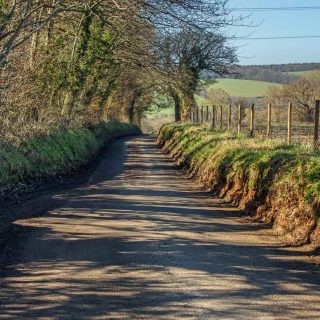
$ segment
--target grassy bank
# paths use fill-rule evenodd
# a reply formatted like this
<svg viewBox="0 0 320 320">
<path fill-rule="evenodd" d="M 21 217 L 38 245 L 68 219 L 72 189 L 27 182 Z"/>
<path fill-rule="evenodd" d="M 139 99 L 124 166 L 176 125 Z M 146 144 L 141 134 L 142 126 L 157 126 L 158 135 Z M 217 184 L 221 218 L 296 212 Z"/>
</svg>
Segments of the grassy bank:
<svg viewBox="0 0 320 320">
<path fill-rule="evenodd" d="M 203 127 L 180 124 L 166 125 L 161 129 L 158 139 L 159 145 L 166 151 L 181 165 L 187 168 L 192 176 L 201 182 L 205 187 L 239 206 L 256 221 L 272 225 L 275 231 L 289 243 L 295 245 L 310 243 L 320 247 L 320 230 L 319 215 L 320 193 L 320 153 L 311 151 L 300 146 L 288 146 L 279 141 L 270 140 L 266 141 L 260 141 L 243 136 L 239 137 L 229 133 L 213 132 Z"/>
<path fill-rule="evenodd" d="M 133 134 L 140 132 L 137 128 L 127 124 L 119 123 L 106 123 L 92 129 L 83 128 L 72 131 L 64 131 L 51 136 L 46 136 L 39 138 L 26 141 L 20 145 L 4 144 L 0 144 L 0 194 L 14 187 L 18 184 L 33 180 L 69 174 L 78 170 L 93 160 L 108 142 L 117 137 Z"/>
</svg>

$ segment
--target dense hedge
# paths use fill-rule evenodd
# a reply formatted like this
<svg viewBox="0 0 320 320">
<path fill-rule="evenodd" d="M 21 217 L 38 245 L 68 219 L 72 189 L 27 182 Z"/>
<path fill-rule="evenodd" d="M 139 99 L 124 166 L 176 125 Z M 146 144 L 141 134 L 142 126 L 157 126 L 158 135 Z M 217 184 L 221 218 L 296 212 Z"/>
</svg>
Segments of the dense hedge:
<svg viewBox="0 0 320 320">
<path fill-rule="evenodd" d="M 181 124 L 172 124 L 163 126 L 159 133 L 158 142 L 179 164 L 187 168 L 192 176 L 199 180 L 207 188 L 238 205 L 258 221 L 272 224 L 279 235 L 284 236 L 287 241 L 294 244 L 303 244 L 311 242 L 320 245 L 319 207 L 320 201 L 320 153 L 309 150 L 301 146 L 289 146 L 280 141 L 270 140 L 261 141 L 244 136 L 240 137 L 230 133 L 214 132 L 204 127 Z"/>
<path fill-rule="evenodd" d="M 128 124 L 120 123 L 104 123 L 95 128 L 90 129 L 86 128 L 82 128 L 71 131 L 63 131 L 57 134 L 33 139 L 26 141 L 20 145 L 4 144 L 0 145 L 0 194 L 20 183 L 34 179 L 46 178 L 61 175 L 75 171 L 89 163 L 102 149 L 105 145 L 113 139 L 122 136 L 139 133 L 139 129 Z"/>
</svg>

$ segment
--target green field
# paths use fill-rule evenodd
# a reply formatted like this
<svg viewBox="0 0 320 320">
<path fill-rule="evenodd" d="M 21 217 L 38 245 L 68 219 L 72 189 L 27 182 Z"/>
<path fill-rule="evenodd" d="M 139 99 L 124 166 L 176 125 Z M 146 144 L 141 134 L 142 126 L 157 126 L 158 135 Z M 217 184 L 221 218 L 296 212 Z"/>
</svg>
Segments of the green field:
<svg viewBox="0 0 320 320">
<path fill-rule="evenodd" d="M 263 97 L 267 91 L 270 86 L 281 86 L 281 84 L 274 83 L 270 82 L 266 82 L 249 80 L 233 79 L 218 79 L 216 83 L 208 85 L 207 88 L 223 89 L 228 95 L 235 97 L 243 97 L 248 98 L 259 97 Z M 145 113 L 146 119 L 151 120 L 167 117 L 174 117 L 174 107 L 166 108 L 160 110 L 156 109 L 151 109 Z M 195 98 L 198 105 L 203 104 L 203 97 L 196 94 Z"/>
<path fill-rule="evenodd" d="M 175 112 L 174 108 L 173 107 L 170 107 L 166 108 L 158 110 L 149 110 L 149 111 L 145 113 L 145 118 L 151 120 L 158 118 L 171 117 L 173 117 Z"/>
<path fill-rule="evenodd" d="M 219 79 L 216 84 L 209 85 L 209 88 L 212 87 L 219 89 L 219 88 L 223 90 L 231 96 L 244 97 L 261 97 L 266 94 L 267 90 L 270 86 L 281 86 L 281 84 L 274 83 L 270 82 L 256 81 L 251 80 L 231 79 Z"/>
</svg>

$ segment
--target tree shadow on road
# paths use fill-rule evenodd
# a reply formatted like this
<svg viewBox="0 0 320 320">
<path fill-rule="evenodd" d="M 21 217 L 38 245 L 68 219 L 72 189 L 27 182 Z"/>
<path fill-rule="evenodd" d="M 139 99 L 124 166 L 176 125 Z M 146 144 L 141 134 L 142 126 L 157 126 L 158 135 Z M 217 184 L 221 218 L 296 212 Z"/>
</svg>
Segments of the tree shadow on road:
<svg viewBox="0 0 320 320">
<path fill-rule="evenodd" d="M 68 192 L 55 198 L 59 205 L 39 216 L 14 223 L 19 238 L 12 240 L 3 257 L 2 278 L 0 292 L 0 319 L 212 319 L 290 319 L 317 319 L 320 315 L 319 274 L 314 265 L 306 263 L 302 257 L 304 253 L 295 251 L 274 241 L 258 225 L 240 224 L 236 210 L 212 199 L 210 195 L 197 189 L 192 182 L 172 174 L 172 163 L 166 162 L 157 150 L 151 147 L 149 138 L 143 138 L 140 149 L 135 154 L 129 153 L 124 173 L 111 180 L 100 179 L 96 184 Z M 127 180 L 132 170 L 135 178 L 132 182 Z M 151 157 L 153 162 L 142 160 L 145 156 Z M 310 308 L 303 312 L 304 307 Z"/>
</svg>

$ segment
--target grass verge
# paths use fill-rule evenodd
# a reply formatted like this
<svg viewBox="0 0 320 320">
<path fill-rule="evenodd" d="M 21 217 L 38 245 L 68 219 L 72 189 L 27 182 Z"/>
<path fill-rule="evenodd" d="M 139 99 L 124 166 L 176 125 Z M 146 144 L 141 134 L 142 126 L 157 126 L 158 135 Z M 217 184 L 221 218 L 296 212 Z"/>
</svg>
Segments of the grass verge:
<svg viewBox="0 0 320 320">
<path fill-rule="evenodd" d="M 86 128 L 82 128 L 71 131 L 63 131 L 54 135 L 31 139 L 24 142 L 19 145 L 5 144 L 0 144 L 0 194 L 3 194 L 17 185 L 25 182 L 69 174 L 77 171 L 92 161 L 110 141 L 118 137 L 139 133 L 138 128 L 128 124 L 115 122 L 113 123 L 104 123 L 92 129 Z"/>
<path fill-rule="evenodd" d="M 165 151 L 169 153 L 178 164 L 186 167 L 191 175 L 199 181 L 208 189 L 241 207 L 253 220 L 272 225 L 277 234 L 292 245 L 301 245 L 311 243 L 318 247 L 320 246 L 320 225 L 319 221 L 320 195 L 320 153 L 309 150 L 301 146 L 289 146 L 280 141 L 272 140 L 261 141 L 243 136 L 237 136 L 230 133 L 214 132 L 204 127 L 181 124 L 170 124 L 162 127 L 158 137 L 158 143 Z"/>
</svg>

